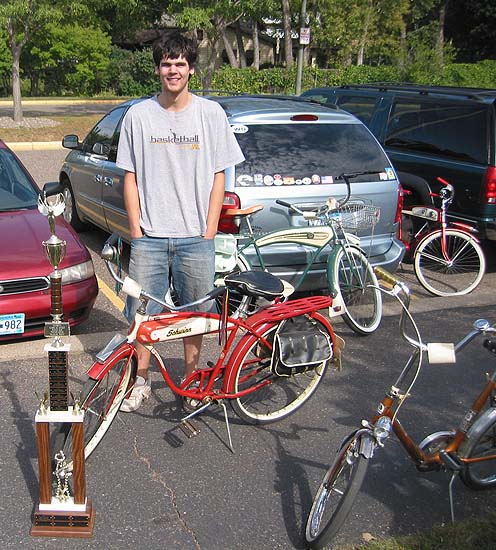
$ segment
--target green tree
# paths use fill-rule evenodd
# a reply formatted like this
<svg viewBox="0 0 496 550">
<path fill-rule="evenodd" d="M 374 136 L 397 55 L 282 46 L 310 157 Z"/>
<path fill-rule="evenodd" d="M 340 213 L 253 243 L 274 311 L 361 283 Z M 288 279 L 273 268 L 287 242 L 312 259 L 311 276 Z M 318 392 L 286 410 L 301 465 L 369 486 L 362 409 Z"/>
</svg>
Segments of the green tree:
<svg viewBox="0 0 496 550">
<path fill-rule="evenodd" d="M 237 22 L 245 14 L 245 8 L 250 0 L 218 0 L 214 2 L 207 0 L 173 0 L 170 7 L 173 11 L 178 26 L 193 32 L 198 38 L 198 31 L 202 31 L 208 44 L 207 55 L 197 63 L 197 70 L 203 89 L 210 89 L 214 70 L 218 67 L 223 45 L 232 65 L 238 66 L 227 36 L 227 27 Z"/>
<path fill-rule="evenodd" d="M 38 34 L 25 46 L 25 53 L 22 57 L 22 64 L 26 73 L 30 75 L 32 82 L 32 93 L 38 93 L 38 79 L 44 77 L 45 83 L 44 91 L 48 94 L 52 93 L 61 94 L 68 93 L 86 95 L 100 92 L 107 83 L 107 70 L 111 48 L 111 40 L 109 36 L 98 28 L 84 27 L 77 24 L 65 25 L 47 24 L 43 33 Z"/>
<path fill-rule="evenodd" d="M 464 0 L 450 0 L 446 16 L 446 35 L 448 39 L 453 41 L 453 45 L 457 50 L 457 60 L 463 62 L 475 62 L 486 59 L 496 59 L 496 12 L 494 0 L 472 0 L 468 2 Z"/>
<path fill-rule="evenodd" d="M 10 51 L 7 45 L 7 39 L 6 35 L 4 31 L 0 30 L 0 92 L 3 96 L 9 94 L 9 92 L 11 77 L 10 79 L 12 68 L 12 56 Z"/>
<path fill-rule="evenodd" d="M 409 11 L 409 0 L 314 0 L 310 5 L 311 21 L 313 41 L 322 51 L 321 59 L 323 66 L 348 65 L 369 63 L 373 64 L 390 63 L 399 57 L 400 51 L 401 36 L 405 29 L 404 15 Z"/>
<path fill-rule="evenodd" d="M 22 112 L 20 76 L 20 60 L 23 48 L 34 33 L 41 32 L 45 25 L 50 22 L 58 22 L 62 16 L 62 12 L 57 4 L 49 0 L 5 0 L 0 6 L 0 21 L 7 34 L 7 40 L 12 56 L 12 86 L 14 109 L 14 118 L 15 122 L 21 122 L 23 117 Z"/>
<path fill-rule="evenodd" d="M 19 123 L 22 119 L 21 86 L 21 72 L 20 61 L 23 50 L 30 39 L 39 33 L 43 34 L 45 27 L 49 24 L 58 24 L 61 20 L 72 21 L 76 25 L 78 21 L 89 29 L 91 22 L 98 26 L 100 21 L 98 9 L 117 10 L 121 19 L 117 20 L 122 22 L 126 8 L 129 13 L 141 3 L 137 0 L 2 0 L 0 7 L 0 26 L 6 30 L 8 44 L 12 57 L 12 88 L 14 107 L 14 120 Z M 75 79 L 80 82 L 85 78 L 89 77 L 89 73 L 83 76 L 84 71 L 80 70 L 80 77 Z M 152 6 L 152 1 L 144 2 L 147 7 Z"/>
</svg>

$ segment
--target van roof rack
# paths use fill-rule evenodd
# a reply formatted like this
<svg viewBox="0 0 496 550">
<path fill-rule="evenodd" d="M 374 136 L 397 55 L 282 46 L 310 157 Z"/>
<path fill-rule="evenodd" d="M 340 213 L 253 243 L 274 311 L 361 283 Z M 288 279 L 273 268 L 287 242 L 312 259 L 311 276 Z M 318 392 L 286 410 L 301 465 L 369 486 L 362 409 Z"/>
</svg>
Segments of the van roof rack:
<svg viewBox="0 0 496 550">
<path fill-rule="evenodd" d="M 377 82 L 378 83 L 360 84 L 348 84 L 339 86 L 339 88 L 346 89 L 377 89 L 383 91 L 403 91 L 425 95 L 437 94 L 442 95 L 449 95 L 481 101 L 492 101 L 496 100 L 496 89 L 470 88 L 446 86 L 439 86 L 421 85 L 405 83 L 399 83 Z"/>
</svg>

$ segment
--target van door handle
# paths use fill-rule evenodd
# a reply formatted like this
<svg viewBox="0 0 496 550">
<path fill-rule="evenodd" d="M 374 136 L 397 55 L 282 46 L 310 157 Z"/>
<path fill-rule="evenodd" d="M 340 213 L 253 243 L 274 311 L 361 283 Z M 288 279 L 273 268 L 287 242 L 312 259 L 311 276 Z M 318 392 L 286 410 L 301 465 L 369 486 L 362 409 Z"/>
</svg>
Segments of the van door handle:
<svg viewBox="0 0 496 550">
<path fill-rule="evenodd" d="M 96 174 L 94 178 L 94 180 L 98 183 L 102 183 L 103 179 L 102 175 L 100 174 Z"/>
<path fill-rule="evenodd" d="M 104 185 L 109 186 L 113 186 L 113 178 L 108 176 L 103 178 Z"/>
</svg>

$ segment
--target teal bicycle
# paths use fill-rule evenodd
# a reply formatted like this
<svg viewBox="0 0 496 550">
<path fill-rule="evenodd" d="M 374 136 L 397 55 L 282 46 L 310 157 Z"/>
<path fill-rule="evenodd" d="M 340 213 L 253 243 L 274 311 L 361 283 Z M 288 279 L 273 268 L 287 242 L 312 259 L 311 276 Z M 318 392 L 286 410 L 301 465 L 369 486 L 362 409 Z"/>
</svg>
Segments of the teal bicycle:
<svg viewBox="0 0 496 550">
<path fill-rule="evenodd" d="M 293 243 L 299 244 L 312 250 L 304 270 L 293 284 L 295 291 L 302 285 L 320 254 L 328 248 L 326 271 L 326 286 L 334 301 L 329 313 L 331 317 L 341 315 L 350 328 L 360 335 L 370 334 L 378 328 L 382 315 L 382 300 L 376 276 L 366 254 L 360 246 L 360 239 L 353 232 L 372 227 L 379 221 L 380 209 L 357 199 L 350 202 L 351 190 L 350 180 L 357 176 L 376 172 L 362 172 L 351 174 L 343 174 L 338 178 L 345 182 L 347 187 L 346 197 L 340 200 L 330 199 L 319 207 L 276 200 L 276 203 L 304 217 L 308 225 L 281 230 L 258 236 L 254 233 L 251 218 L 264 207 L 257 205 L 244 209 L 229 209 L 224 212 L 225 216 L 232 217 L 235 223 L 246 228 L 247 232 L 241 235 L 217 235 L 216 258 L 217 263 L 216 284 L 221 285 L 225 276 L 236 271 L 242 272 L 254 269 L 246 253 L 248 247 L 253 247 L 258 263 L 256 269 L 271 271 L 264 257 L 269 246 Z M 230 297 L 230 316 L 248 316 L 257 306 L 255 299 L 245 295 Z"/>
</svg>

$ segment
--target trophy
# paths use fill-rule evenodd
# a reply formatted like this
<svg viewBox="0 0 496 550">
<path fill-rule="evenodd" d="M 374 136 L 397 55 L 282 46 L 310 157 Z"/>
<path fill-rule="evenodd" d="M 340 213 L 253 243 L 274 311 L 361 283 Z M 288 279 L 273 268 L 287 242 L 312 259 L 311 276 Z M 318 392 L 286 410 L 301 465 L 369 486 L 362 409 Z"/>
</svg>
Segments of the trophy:
<svg viewBox="0 0 496 550">
<path fill-rule="evenodd" d="M 65 206 L 61 193 L 49 200 L 44 192 L 39 198 L 38 207 L 41 214 L 47 216 L 51 234 L 50 238 L 42 243 L 46 255 L 54 270 L 50 275 L 52 321 L 45 323 L 45 337 L 53 339 L 44 349 L 48 354 L 49 391 L 44 393 L 35 416 L 38 449 L 39 489 L 40 501 L 35 510 L 31 536 L 66 537 L 92 537 L 95 515 L 91 500 L 86 498 L 83 425 L 84 413 L 77 399 L 74 406 L 69 406 L 68 373 L 68 355 L 71 345 L 63 343 L 62 338 L 70 334 L 69 323 L 63 321 L 62 284 L 62 275 L 58 268 L 65 255 L 66 243 L 55 234 L 55 217 L 63 213 Z M 54 457 L 56 464 L 54 473 L 57 487 L 54 496 L 52 492 L 52 467 L 49 430 L 49 423 L 70 423 L 72 432 L 72 471 L 69 471 L 63 450 L 58 451 Z M 72 476 L 74 481 L 74 496 L 70 494 L 68 478 Z"/>
</svg>

